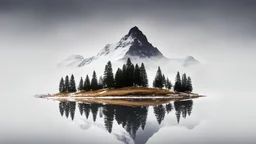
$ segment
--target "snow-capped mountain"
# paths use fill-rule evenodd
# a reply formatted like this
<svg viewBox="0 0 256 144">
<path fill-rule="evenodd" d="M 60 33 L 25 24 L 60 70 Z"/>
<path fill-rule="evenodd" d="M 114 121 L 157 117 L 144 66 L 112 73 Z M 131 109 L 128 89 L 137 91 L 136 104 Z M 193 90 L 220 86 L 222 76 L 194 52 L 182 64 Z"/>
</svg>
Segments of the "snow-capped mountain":
<svg viewBox="0 0 256 144">
<path fill-rule="evenodd" d="M 121 38 L 122 39 L 118 42 L 113 44 L 108 44 L 95 56 L 94 56 L 87 58 L 83 58 L 83 56 L 75 55 L 69 57 L 61 62 L 59 65 L 80 67 L 91 64 L 92 63 L 99 60 L 108 61 L 125 61 L 128 57 L 132 59 L 130 60 L 135 60 L 140 62 L 151 61 L 149 60 L 158 61 L 165 61 L 163 62 L 169 61 L 173 63 L 177 62 L 181 65 L 186 66 L 197 64 L 199 63 L 196 59 L 191 56 L 189 56 L 185 58 L 175 59 L 171 59 L 167 58 L 155 47 L 150 43 L 145 35 L 140 31 L 138 27 L 134 26 L 136 27 L 131 28 L 127 35 Z"/>
</svg>

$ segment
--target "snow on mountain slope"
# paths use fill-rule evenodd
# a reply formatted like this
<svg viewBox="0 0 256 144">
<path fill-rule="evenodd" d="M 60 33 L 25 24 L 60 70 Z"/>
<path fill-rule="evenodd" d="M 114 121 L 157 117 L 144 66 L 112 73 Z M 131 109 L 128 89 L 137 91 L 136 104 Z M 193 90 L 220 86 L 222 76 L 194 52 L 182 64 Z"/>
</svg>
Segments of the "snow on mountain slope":
<svg viewBox="0 0 256 144">
<path fill-rule="evenodd" d="M 71 56 L 65 59 L 60 63 L 56 66 L 64 66 L 62 65 L 67 66 L 76 66 L 80 64 L 84 59 L 84 57 L 80 55 L 71 55 Z"/>
<path fill-rule="evenodd" d="M 83 66 L 91 63 L 96 60 L 100 59 L 108 61 L 115 61 L 120 59 L 123 58 L 131 46 L 134 40 L 130 35 L 129 37 L 125 36 L 117 43 L 111 44 L 106 45 L 97 55 L 89 58 L 84 59 L 78 66 L 78 67 L 82 67 Z"/>
<path fill-rule="evenodd" d="M 97 64 L 100 63 L 104 62 L 104 64 L 108 61 L 112 61 L 112 63 L 116 61 L 120 61 L 124 62 L 125 61 L 130 57 L 132 61 L 145 62 L 143 63 L 150 62 L 155 62 L 153 63 L 161 62 L 174 64 L 177 63 L 182 66 L 187 66 L 194 65 L 199 63 L 196 59 L 191 56 L 189 56 L 185 58 L 175 59 L 171 59 L 167 58 L 155 47 L 150 43 L 149 42 L 146 36 L 135 26 L 129 30 L 128 34 L 121 38 L 122 39 L 118 42 L 113 44 L 107 44 L 103 49 L 98 52 L 96 56 L 93 56 L 88 58 L 84 58 L 81 56 L 75 55 L 77 56 L 72 56 L 62 61 L 59 65 L 65 66 L 69 66 L 82 67 L 89 64 L 94 63 L 97 61 Z"/>
</svg>

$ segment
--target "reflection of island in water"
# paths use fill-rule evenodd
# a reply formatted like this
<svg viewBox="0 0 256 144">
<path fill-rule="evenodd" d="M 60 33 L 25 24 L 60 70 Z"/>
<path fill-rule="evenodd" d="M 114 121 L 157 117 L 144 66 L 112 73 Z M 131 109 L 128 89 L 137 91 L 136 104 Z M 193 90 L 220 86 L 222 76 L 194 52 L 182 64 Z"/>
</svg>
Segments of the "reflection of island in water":
<svg viewBox="0 0 256 144">
<path fill-rule="evenodd" d="M 133 140 L 135 140 L 137 131 L 138 131 L 140 127 L 143 131 L 144 130 L 147 120 L 149 106 L 138 106 L 134 107 L 117 105 L 91 103 L 91 104 L 87 103 L 65 102 L 59 102 L 59 108 L 61 116 L 65 115 L 67 119 L 70 117 L 73 121 L 75 116 L 76 106 L 78 103 L 78 108 L 81 115 L 84 115 L 88 120 L 89 115 L 92 115 L 93 121 L 96 122 L 97 120 L 97 116 L 104 119 L 104 125 L 106 130 L 110 133 L 112 132 L 114 118 L 117 124 L 122 126 L 129 134 Z M 174 104 L 174 109 L 171 102 L 163 105 L 151 106 L 153 107 L 153 111 L 159 125 L 164 119 L 166 115 L 175 110 L 176 118 L 178 124 L 181 116 L 184 118 L 191 115 L 193 104 L 193 100 L 188 100 L 186 101 L 176 101 L 172 104 Z"/>
</svg>

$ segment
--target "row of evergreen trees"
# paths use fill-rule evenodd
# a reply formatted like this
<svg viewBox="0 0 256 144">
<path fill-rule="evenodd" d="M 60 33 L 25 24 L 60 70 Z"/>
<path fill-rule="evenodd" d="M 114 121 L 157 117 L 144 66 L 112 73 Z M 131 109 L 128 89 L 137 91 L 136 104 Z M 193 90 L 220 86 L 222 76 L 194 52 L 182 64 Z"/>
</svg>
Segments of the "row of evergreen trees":
<svg viewBox="0 0 256 144">
<path fill-rule="evenodd" d="M 185 73 L 181 76 L 183 77 L 181 79 L 180 74 L 178 71 L 176 77 L 175 81 L 174 90 L 174 91 L 181 92 L 192 92 L 193 88 L 192 86 L 192 82 L 190 77 L 187 77 Z"/>
<path fill-rule="evenodd" d="M 92 79 L 90 80 L 89 76 L 87 74 L 85 79 L 83 80 L 82 76 L 81 78 L 78 87 L 78 91 L 83 91 L 96 90 L 104 88 L 119 88 L 132 86 L 136 86 L 147 87 L 148 85 L 148 80 L 146 70 L 143 62 L 140 67 L 137 63 L 134 67 L 134 65 L 128 57 L 127 63 L 123 65 L 122 69 L 118 68 L 114 76 L 113 72 L 112 65 L 110 61 L 106 64 L 103 77 L 101 76 L 100 76 L 98 81 L 97 76 L 97 75 L 95 71 L 93 71 Z M 66 76 L 66 79 L 61 78 L 59 89 L 60 92 L 75 92 L 77 91 L 75 82 L 73 74 L 72 73 L 70 81 L 68 76 Z"/>
<path fill-rule="evenodd" d="M 72 73 L 70 80 L 69 79 L 68 74 L 65 78 L 65 82 L 62 76 L 59 86 L 59 91 L 62 92 L 74 92 L 78 91 L 76 89 L 75 79 L 73 74 Z"/>
<path fill-rule="evenodd" d="M 89 76 L 87 74 L 85 79 L 81 78 L 78 87 L 78 91 L 83 91 L 96 90 L 104 88 L 118 88 L 135 86 L 148 87 L 148 80 L 147 73 L 143 62 L 140 67 L 137 63 L 134 67 L 134 65 L 128 57 L 126 64 L 123 65 L 122 69 L 118 68 L 114 76 L 113 72 L 112 65 L 110 61 L 106 64 L 103 77 L 101 76 L 97 80 L 97 75 L 95 71 L 93 71 L 92 79 L 90 80 Z M 182 80 L 178 71 L 176 78 L 174 87 L 174 91 L 181 92 L 192 92 L 193 89 L 192 86 L 191 78 L 186 76 L 186 74 L 182 74 Z M 170 90 L 173 86 L 171 82 L 168 77 L 166 78 L 164 74 L 163 75 L 159 66 L 155 77 L 155 78 L 153 82 L 153 87 L 161 89 L 165 87 L 166 89 Z M 59 91 L 62 92 L 77 92 L 75 80 L 73 74 L 72 74 L 70 79 L 70 81 L 68 76 L 66 76 L 65 81 L 62 77 L 61 79 L 59 87 Z"/>
<path fill-rule="evenodd" d="M 142 63 L 140 67 L 137 63 L 134 67 L 134 65 L 131 61 L 130 58 L 128 58 L 126 64 L 124 64 L 122 68 L 118 68 L 114 76 L 111 63 L 110 60 L 105 67 L 104 76 L 103 83 L 104 81 L 104 87 L 109 88 L 114 88 L 112 87 L 118 88 L 134 86 L 137 86 L 148 87 L 148 82 L 147 73 L 144 64 Z"/>
<path fill-rule="evenodd" d="M 163 75 L 161 70 L 159 66 L 155 77 L 155 78 L 153 82 L 153 87 L 157 88 L 161 88 L 162 89 L 164 87 L 169 90 L 172 88 L 172 84 L 170 80 L 168 79 L 170 78 L 165 78 L 165 77 L 164 73 Z"/>
</svg>

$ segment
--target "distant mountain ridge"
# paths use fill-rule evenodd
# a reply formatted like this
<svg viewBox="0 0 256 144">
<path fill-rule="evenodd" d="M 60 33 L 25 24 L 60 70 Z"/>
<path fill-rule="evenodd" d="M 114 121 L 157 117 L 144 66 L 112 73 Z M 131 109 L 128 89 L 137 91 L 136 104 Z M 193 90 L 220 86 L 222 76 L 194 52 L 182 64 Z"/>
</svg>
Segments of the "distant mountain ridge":
<svg viewBox="0 0 256 144">
<path fill-rule="evenodd" d="M 99 52 L 98 52 L 96 56 L 94 56 L 87 58 L 82 57 L 84 56 L 77 55 L 73 55 L 62 61 L 59 65 L 64 66 L 69 66 L 82 67 L 86 65 L 88 65 L 98 60 L 109 61 L 125 61 L 128 57 L 132 60 L 138 60 L 143 62 L 152 60 L 155 61 L 164 61 L 177 62 L 181 64 L 183 66 L 188 66 L 200 63 L 196 59 L 191 56 L 185 57 L 187 58 L 177 59 L 171 59 L 167 58 L 155 47 L 149 42 L 147 38 L 143 33 L 137 26 L 133 26 L 129 31 L 119 42 L 112 44 L 108 44 Z"/>
</svg>

